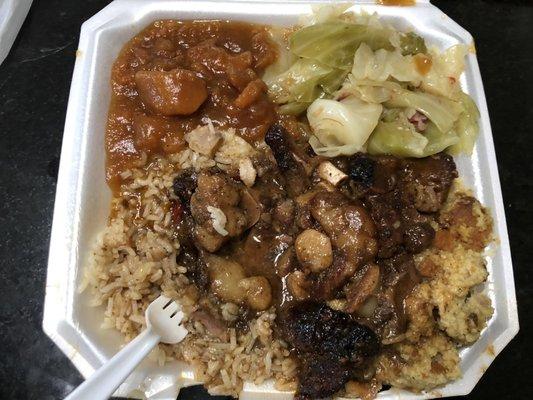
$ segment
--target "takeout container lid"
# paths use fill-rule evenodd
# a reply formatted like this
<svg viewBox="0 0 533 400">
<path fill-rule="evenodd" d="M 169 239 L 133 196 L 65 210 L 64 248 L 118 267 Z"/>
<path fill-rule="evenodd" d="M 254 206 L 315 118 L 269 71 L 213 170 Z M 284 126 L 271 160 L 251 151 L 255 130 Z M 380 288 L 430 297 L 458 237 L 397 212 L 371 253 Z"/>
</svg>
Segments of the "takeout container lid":
<svg viewBox="0 0 533 400">
<path fill-rule="evenodd" d="M 45 331 L 69 358 L 80 372 L 87 377 L 118 350 L 124 341 L 118 332 L 100 329 L 104 309 L 89 307 L 89 295 L 78 291 L 80 279 L 98 232 L 104 228 L 109 210 L 110 192 L 104 180 L 105 153 L 104 148 L 105 125 L 111 90 L 109 83 L 111 66 L 123 45 L 143 28 L 155 19 L 231 19 L 278 25 L 296 24 L 299 15 L 311 13 L 311 4 L 330 3 L 335 1 L 210 1 L 116 0 L 83 24 L 71 86 L 62 147 L 50 247 L 43 326 Z M 518 331 L 518 322 L 512 266 L 499 178 L 486 102 L 472 37 L 468 32 L 427 1 L 418 0 L 415 6 L 403 7 L 380 6 L 371 1 L 356 1 L 353 10 L 375 12 L 400 29 L 414 28 L 431 44 L 443 49 L 457 43 L 468 44 L 472 50 L 468 56 L 465 73 L 461 79 L 462 88 L 473 97 L 480 110 L 480 134 L 472 157 L 457 157 L 456 162 L 463 182 L 472 189 L 477 198 L 491 210 L 499 245 L 491 249 L 491 257 L 487 257 L 487 268 L 490 274 L 484 289 L 491 299 L 496 312 L 477 343 L 461 351 L 462 378 L 443 387 L 426 393 L 416 394 L 394 389 L 379 393 L 379 399 L 419 399 L 468 394 L 493 360 Z M 186 364 L 176 362 L 160 367 L 146 359 L 116 392 L 117 396 L 175 400 L 180 387 L 194 384 L 192 371 Z M 257 386 L 247 383 L 241 395 L 241 399 L 290 399 L 292 394 L 274 391 L 272 382 Z"/>
</svg>

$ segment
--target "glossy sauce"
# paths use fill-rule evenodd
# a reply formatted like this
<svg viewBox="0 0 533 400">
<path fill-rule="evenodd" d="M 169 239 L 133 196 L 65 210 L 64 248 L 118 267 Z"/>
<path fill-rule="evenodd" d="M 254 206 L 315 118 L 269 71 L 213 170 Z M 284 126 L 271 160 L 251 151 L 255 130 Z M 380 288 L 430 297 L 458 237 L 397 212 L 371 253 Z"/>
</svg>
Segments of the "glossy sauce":
<svg viewBox="0 0 533 400">
<path fill-rule="evenodd" d="M 256 84 L 253 101 L 243 107 L 242 101 L 234 102 L 249 83 L 257 79 L 263 69 L 276 59 L 277 51 L 274 44 L 269 40 L 267 27 L 239 22 L 217 21 L 181 21 L 165 20 L 154 22 L 125 45 L 113 66 L 111 77 L 112 95 L 106 131 L 106 151 L 107 155 L 106 178 L 112 188 L 116 188 L 121 182 L 120 174 L 127 169 L 144 164 L 151 154 L 168 154 L 175 153 L 185 148 L 184 134 L 200 125 L 211 121 L 216 126 L 236 129 L 238 134 L 250 142 L 261 140 L 275 117 L 274 107 L 264 92 L 258 91 Z M 141 100 L 134 75 L 139 71 L 171 71 L 176 69 L 191 71 L 205 82 L 208 94 L 207 98 L 196 112 L 189 115 L 162 115 Z"/>
<path fill-rule="evenodd" d="M 432 66 L 432 62 L 431 58 L 424 54 L 420 53 L 413 57 L 416 69 L 420 74 L 425 75 L 429 72 Z"/>
<path fill-rule="evenodd" d="M 291 295 L 288 292 L 284 280 L 285 276 L 279 276 L 277 265 L 281 255 L 292 243 L 292 239 L 289 235 L 280 233 L 273 232 L 270 227 L 260 225 L 253 228 L 253 229 L 244 241 L 234 246 L 233 252 L 233 256 L 244 268 L 248 276 L 260 275 L 266 277 L 269 281 L 272 288 L 274 303 L 277 307 L 286 306 L 291 299 Z"/>
<path fill-rule="evenodd" d="M 377 3 L 382 5 L 389 6 L 412 6 L 416 4 L 415 0 L 377 0 Z"/>
</svg>

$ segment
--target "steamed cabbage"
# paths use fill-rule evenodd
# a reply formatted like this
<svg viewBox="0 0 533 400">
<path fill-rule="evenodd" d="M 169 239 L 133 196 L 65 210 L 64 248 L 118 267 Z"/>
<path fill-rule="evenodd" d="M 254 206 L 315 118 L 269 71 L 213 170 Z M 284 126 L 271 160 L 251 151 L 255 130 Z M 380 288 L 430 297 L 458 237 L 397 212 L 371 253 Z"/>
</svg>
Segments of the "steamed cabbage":
<svg viewBox="0 0 533 400">
<path fill-rule="evenodd" d="M 277 57 L 274 63 L 273 63 L 266 68 L 264 73 L 261 79 L 269 86 L 269 82 L 274 82 L 277 76 L 287 71 L 297 59 L 297 58 L 290 50 L 286 42 L 283 29 L 272 27 L 269 31 L 270 39 L 277 45 Z"/>
<path fill-rule="evenodd" d="M 310 59 L 301 59 L 296 62 L 285 72 L 264 82 L 269 86 L 269 93 L 275 103 L 301 102 L 311 102 L 318 97 L 323 90 L 321 87 L 322 80 L 329 81 L 332 79 L 331 74 L 335 73 L 335 69 Z"/>
<path fill-rule="evenodd" d="M 382 106 L 378 104 L 367 103 L 353 96 L 340 101 L 328 99 L 317 99 L 308 107 L 307 116 L 314 135 L 309 141 L 316 154 L 328 157 L 334 157 L 340 155 L 350 155 L 362 150 L 366 142 L 377 124 L 382 111 Z"/>
<path fill-rule="evenodd" d="M 412 55 L 406 54 L 398 49 L 391 51 L 385 48 L 374 50 L 363 43 L 355 52 L 352 73 L 356 79 L 361 80 L 367 79 L 377 81 L 384 81 L 392 78 L 400 82 L 407 82 L 416 87 L 420 86 L 425 92 L 451 98 L 460 90 L 459 79 L 464 70 L 464 62 L 467 51 L 466 45 L 454 45 L 442 53 L 430 51 L 428 56 L 431 61 L 431 65 L 427 73 L 423 74 L 417 68 Z"/>
<path fill-rule="evenodd" d="M 397 89 L 392 92 L 391 98 L 385 104 L 389 107 L 400 107 L 411 108 L 417 110 L 428 117 L 437 127 L 440 131 L 445 132 L 449 131 L 453 126 L 456 121 L 463 110 L 462 104 L 447 98 L 422 92 L 416 92 L 403 89 Z"/>
<path fill-rule="evenodd" d="M 354 95 L 366 101 L 379 103 L 383 103 L 388 108 L 401 108 L 417 110 L 428 117 L 442 132 L 446 132 L 451 129 L 463 111 L 464 107 L 462 102 L 453 100 L 448 98 L 418 91 L 413 91 L 406 89 L 396 82 L 387 81 L 357 80 L 352 73 L 343 86 L 335 96 L 339 98 L 348 95 Z"/>
<path fill-rule="evenodd" d="M 391 98 L 392 91 L 397 90 L 401 90 L 402 86 L 396 82 L 386 81 L 360 80 L 356 79 L 353 74 L 349 74 L 347 78 L 340 89 L 334 94 L 334 98 L 344 98 L 351 95 L 358 97 L 367 102 L 379 103 L 383 103 Z"/>
<path fill-rule="evenodd" d="M 368 150 L 371 154 L 390 154 L 401 157 L 423 157 L 443 151 L 471 153 L 477 136 L 479 112 L 471 98 L 460 90 L 459 79 L 464 70 L 467 47 L 463 45 L 453 46 L 441 53 L 434 49 L 428 49 L 423 38 L 412 32 L 402 33 L 382 23 L 376 14 L 343 14 L 348 5 L 344 4 L 335 7 L 320 7 L 303 27 L 290 35 L 288 45 L 282 41 L 280 34 L 272 38 L 280 44 L 281 50 L 279 59 L 267 69 L 263 78 L 268 87 L 271 99 L 279 105 L 278 113 L 298 115 L 306 111 L 313 134 L 309 142 L 317 154 L 330 157 Z M 416 127 L 409 120 L 417 111 L 425 115 L 429 120 L 426 127 Z M 417 57 L 421 52 L 428 61 L 425 70 L 419 68 Z"/>
<path fill-rule="evenodd" d="M 450 148 L 450 153 L 455 154 L 464 153 L 469 155 L 472 153 L 479 131 L 479 123 L 478 121 L 480 116 L 478 108 L 472 98 L 463 92 L 459 92 L 458 98 L 463 106 L 464 110 L 457 122 L 455 127 L 458 137 L 458 142 Z"/>
<path fill-rule="evenodd" d="M 391 30 L 377 26 L 360 25 L 340 21 L 315 24 L 301 29 L 291 35 L 289 48 L 290 55 L 283 49 L 277 62 L 266 70 L 263 78 L 269 89 L 269 94 L 273 101 L 279 104 L 298 103 L 284 108 L 279 111 L 283 113 L 297 114 L 302 108 L 304 104 L 309 103 L 318 98 L 333 94 L 341 86 L 350 70 L 354 60 L 354 53 L 361 43 L 369 43 L 372 49 L 378 49 L 383 47 L 392 48 L 389 39 Z M 290 59 L 295 59 L 290 66 L 286 66 Z"/>
<path fill-rule="evenodd" d="M 316 4 L 310 5 L 313 11 L 311 14 L 305 15 L 301 17 L 300 22 L 302 26 L 306 26 L 313 25 L 330 21 L 336 20 L 348 9 L 353 5 L 349 3 L 345 3 L 337 4 L 332 3 L 327 5 L 321 4 Z"/>
<path fill-rule="evenodd" d="M 430 122 L 427 127 L 423 134 L 429 140 L 424 150 L 423 155 L 426 156 L 439 153 L 439 152 L 443 151 L 459 142 L 459 137 L 454 129 L 444 133 L 439 130 L 434 123 Z"/>
<path fill-rule="evenodd" d="M 384 49 L 380 49 L 374 52 L 366 43 L 362 43 L 355 53 L 352 71 L 353 77 L 358 80 L 362 80 L 385 81 L 391 78 L 401 82 L 409 82 L 417 87 L 422 78 L 414 66 L 413 56 L 403 56 L 399 50 L 393 51 L 388 51 Z"/>
<path fill-rule="evenodd" d="M 425 148 L 428 143 L 428 139 L 423 135 L 417 132 L 411 124 L 399 122 L 379 122 L 376 128 L 372 134 L 368 142 L 368 152 L 373 155 L 378 155 L 385 154 L 394 155 L 400 157 L 423 157 Z"/>
<path fill-rule="evenodd" d="M 453 97 L 460 89 L 459 82 L 459 78 L 464 70 L 465 61 L 465 57 L 468 51 L 466 45 L 456 45 L 451 47 L 439 55 L 434 51 L 430 53 L 432 64 L 431 68 L 426 75 L 423 76 L 421 87 L 424 91 L 435 94 L 448 97 Z"/>
<path fill-rule="evenodd" d="M 391 90 L 381 86 L 362 85 L 360 86 L 354 86 L 351 92 L 364 101 L 374 103 L 383 103 L 391 98 Z"/>
<path fill-rule="evenodd" d="M 349 71 L 334 69 L 331 73 L 327 75 L 322 79 L 321 79 L 319 84 L 321 88 L 326 94 L 331 95 L 338 90 L 338 89 L 343 83 Z"/>
<path fill-rule="evenodd" d="M 421 53 L 427 53 L 427 48 L 424 39 L 418 35 L 413 32 L 409 32 L 400 36 L 400 48 L 403 55 L 415 55 Z"/>
<path fill-rule="evenodd" d="M 303 58 L 318 61 L 331 67 L 347 70 L 351 69 L 355 52 L 362 43 L 365 43 L 373 49 L 394 49 L 389 39 L 391 35 L 391 30 L 372 26 L 347 23 L 347 22 L 335 21 L 337 22 L 328 22 L 305 27 L 293 33 L 290 38 L 290 49 L 296 55 Z"/>
<path fill-rule="evenodd" d="M 375 155 L 379 155 L 386 154 L 401 157 L 416 157 L 414 158 L 426 157 L 443 151 L 459 142 L 459 137 L 454 129 L 444 133 L 439 130 L 434 124 L 430 122 L 425 131 L 421 133 L 416 131 L 413 125 L 399 118 L 393 121 L 388 118 L 378 123 L 368 142 L 368 153 Z"/>
</svg>

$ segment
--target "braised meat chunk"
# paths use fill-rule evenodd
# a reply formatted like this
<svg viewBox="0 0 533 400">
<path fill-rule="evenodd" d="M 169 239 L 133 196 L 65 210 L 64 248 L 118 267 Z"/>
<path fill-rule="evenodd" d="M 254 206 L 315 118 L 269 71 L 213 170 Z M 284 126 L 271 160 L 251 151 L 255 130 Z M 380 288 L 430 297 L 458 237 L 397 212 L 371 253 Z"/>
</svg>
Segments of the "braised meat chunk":
<svg viewBox="0 0 533 400">
<path fill-rule="evenodd" d="M 361 264 L 350 259 L 345 254 L 337 253 L 331 266 L 322 273 L 321 273 L 316 281 L 313 292 L 319 299 L 324 300 L 333 299 L 338 293 L 338 292 L 349 279 L 354 275 Z"/>
<path fill-rule="evenodd" d="M 362 204 L 351 202 L 341 194 L 337 192 L 327 192 L 323 191 L 315 195 L 311 201 L 311 213 L 314 218 L 321 226 L 331 239 L 336 248 L 339 250 L 354 262 L 359 264 L 373 257 L 376 251 L 376 243 L 374 239 L 375 231 L 374 223 Z"/>
<path fill-rule="evenodd" d="M 404 253 L 395 256 L 389 259 L 379 261 L 379 265 L 383 275 L 382 284 L 382 289 L 378 297 L 380 305 L 373 317 L 374 321 L 379 327 L 380 335 L 385 342 L 390 341 L 404 333 L 407 327 L 407 323 L 405 307 L 405 299 L 420 281 L 420 277 L 416 269 L 412 256 Z"/>
<path fill-rule="evenodd" d="M 282 173 L 287 183 L 286 187 L 288 192 L 289 196 L 293 197 L 299 195 L 308 189 L 310 183 L 309 176 L 310 174 L 309 167 L 306 163 L 306 157 L 297 147 L 294 141 L 283 126 L 276 124 L 269 128 L 265 136 L 265 142 L 271 149 L 279 169 Z"/>
<path fill-rule="evenodd" d="M 247 276 L 244 268 L 237 262 L 231 259 L 222 257 L 207 253 L 202 253 L 202 257 L 205 261 L 209 274 L 211 292 L 224 301 L 231 302 L 239 304 L 244 303 L 253 310 L 259 311 L 267 309 L 270 306 L 272 299 L 271 287 L 269 282 L 264 276 Z"/>
<path fill-rule="evenodd" d="M 218 170 L 202 171 L 198 177 L 196 192 L 191 196 L 191 213 L 196 224 L 194 234 L 199 246 L 210 252 L 215 252 L 230 238 L 239 236 L 257 221 L 259 213 L 257 209 L 258 205 L 252 197 L 248 194 L 244 185 L 234 180 L 227 175 Z"/>
<path fill-rule="evenodd" d="M 379 265 L 373 264 L 368 264 L 362 268 L 355 274 L 350 283 L 346 285 L 345 290 L 347 304 L 345 311 L 349 313 L 355 313 L 362 305 L 376 290 L 379 287 L 381 274 Z"/>
<path fill-rule="evenodd" d="M 186 142 L 181 138 L 176 136 L 175 132 L 180 129 L 178 124 L 172 118 L 161 115 L 150 115 L 143 113 L 134 114 L 132 127 L 133 135 L 133 141 L 135 146 L 143 149 L 148 154 L 155 154 L 162 151 L 169 152 L 180 151 Z"/>
<path fill-rule="evenodd" d="M 422 222 L 418 223 L 414 223 L 406 227 L 403 240 L 406 250 L 411 253 L 418 253 L 429 247 L 433 241 L 435 235 L 435 231 L 428 222 Z"/>
<path fill-rule="evenodd" d="M 317 293 L 320 298 L 329 299 L 355 272 L 360 266 L 374 257 L 377 250 L 374 223 L 362 205 L 351 202 L 339 192 L 318 192 L 311 201 L 311 213 L 313 217 L 320 225 L 331 239 L 336 251 L 332 266 L 324 271 L 318 280 Z"/>
<path fill-rule="evenodd" d="M 323 356 L 316 354 L 305 354 L 300 360 L 298 375 L 298 379 L 301 383 L 298 388 L 298 392 L 296 393 L 295 400 L 310 400 L 327 398 L 343 388 L 345 383 L 349 380 L 352 374 L 350 366 L 346 363 L 340 362 L 335 357 Z"/>
<path fill-rule="evenodd" d="M 281 331 L 285 338 L 295 349 L 301 364 L 301 368 L 299 372 L 299 386 L 296 399 L 315 399 L 330 396 L 339 391 L 357 369 L 363 368 L 379 350 L 379 343 L 376 335 L 368 328 L 356 322 L 347 314 L 334 310 L 323 304 L 310 301 L 306 301 L 294 305 L 283 314 L 281 320 Z"/>
<path fill-rule="evenodd" d="M 458 176 L 453 158 L 443 153 L 436 155 L 421 159 L 409 159 L 403 160 L 400 172 L 400 178 L 404 193 L 408 196 L 418 211 L 434 213 L 440 210 L 447 196 L 453 180 Z"/>
<path fill-rule="evenodd" d="M 366 196 L 365 200 L 373 220 L 377 229 L 378 243 L 378 258 L 387 258 L 392 256 L 401 250 L 403 243 L 403 225 L 402 212 L 404 211 L 401 193 L 398 189 L 381 194 L 370 194 Z"/>
</svg>

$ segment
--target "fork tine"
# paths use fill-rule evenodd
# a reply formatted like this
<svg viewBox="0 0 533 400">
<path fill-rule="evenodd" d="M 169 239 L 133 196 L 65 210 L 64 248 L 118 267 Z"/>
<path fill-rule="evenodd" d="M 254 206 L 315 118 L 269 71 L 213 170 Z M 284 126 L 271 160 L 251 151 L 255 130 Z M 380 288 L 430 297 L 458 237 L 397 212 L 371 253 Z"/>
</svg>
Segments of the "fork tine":
<svg viewBox="0 0 533 400">
<path fill-rule="evenodd" d="M 161 295 L 152 303 L 155 305 L 159 308 L 164 308 L 168 303 L 172 301 L 173 300 L 163 295 Z"/>
<path fill-rule="evenodd" d="M 184 316 L 184 313 L 182 311 L 178 311 L 173 315 L 171 317 L 172 319 L 179 323 L 180 323 Z"/>
<path fill-rule="evenodd" d="M 173 301 L 165 308 L 165 313 L 170 316 L 171 315 L 180 309 L 177 303 Z"/>
</svg>

